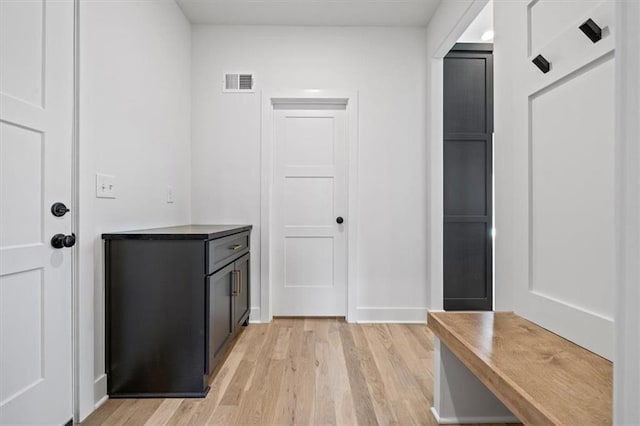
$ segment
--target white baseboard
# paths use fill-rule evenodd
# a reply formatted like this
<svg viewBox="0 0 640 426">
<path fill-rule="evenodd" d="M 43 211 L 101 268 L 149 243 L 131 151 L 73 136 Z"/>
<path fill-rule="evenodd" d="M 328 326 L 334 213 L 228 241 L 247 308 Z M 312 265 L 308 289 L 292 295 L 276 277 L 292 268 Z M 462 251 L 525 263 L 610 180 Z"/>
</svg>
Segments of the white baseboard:
<svg viewBox="0 0 640 426">
<path fill-rule="evenodd" d="M 108 395 L 105 395 L 97 401 L 94 406 L 94 411 L 96 410 L 105 403 L 109 399 Z"/>
<path fill-rule="evenodd" d="M 513 416 L 498 416 L 476 417 L 440 417 L 435 407 L 431 407 L 430 411 L 433 416 L 438 424 L 475 424 L 510 423 L 520 423 L 520 420 Z"/>
<path fill-rule="evenodd" d="M 250 311 L 250 315 L 249 320 L 250 323 L 261 323 L 261 308 L 259 307 L 252 307 Z"/>
<path fill-rule="evenodd" d="M 412 308 L 402 307 L 398 308 L 394 307 L 358 307 L 356 310 L 356 322 L 361 323 L 411 323 L 426 324 L 427 318 L 428 308 Z"/>
<path fill-rule="evenodd" d="M 426 324 L 428 308 L 412 308 L 402 307 L 398 308 L 392 307 L 360 307 L 356 309 L 356 323 L 403 323 Z M 261 307 L 252 307 L 250 315 L 250 323 L 262 323 L 261 311 Z"/>
<path fill-rule="evenodd" d="M 101 405 L 108 399 L 107 392 L 107 378 L 106 374 L 102 374 L 101 376 L 97 377 L 94 381 L 94 394 L 95 408 L 97 408 Z"/>
</svg>

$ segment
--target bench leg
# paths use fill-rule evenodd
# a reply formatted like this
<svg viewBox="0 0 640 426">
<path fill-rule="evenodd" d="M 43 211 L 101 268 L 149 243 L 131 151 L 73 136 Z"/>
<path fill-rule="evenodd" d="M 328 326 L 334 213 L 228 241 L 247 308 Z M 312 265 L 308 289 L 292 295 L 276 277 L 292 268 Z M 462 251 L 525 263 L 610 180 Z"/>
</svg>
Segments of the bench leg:
<svg viewBox="0 0 640 426">
<path fill-rule="evenodd" d="M 431 410 L 436 420 L 440 424 L 493 423 L 519 423 L 517 418 L 477 379 L 439 339 L 435 337 L 434 354 L 434 373 L 433 406 Z"/>
</svg>

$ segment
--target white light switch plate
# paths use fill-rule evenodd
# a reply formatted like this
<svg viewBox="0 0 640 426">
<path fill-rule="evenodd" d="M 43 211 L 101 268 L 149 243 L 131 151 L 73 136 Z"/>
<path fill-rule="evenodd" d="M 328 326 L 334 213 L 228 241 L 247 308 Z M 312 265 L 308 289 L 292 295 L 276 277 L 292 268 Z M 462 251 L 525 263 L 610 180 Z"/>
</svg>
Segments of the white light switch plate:
<svg viewBox="0 0 640 426">
<path fill-rule="evenodd" d="M 167 203 L 174 203 L 174 187 L 170 185 L 168 185 L 167 188 Z"/>
<path fill-rule="evenodd" d="M 96 198 L 109 198 L 113 199 L 116 198 L 116 193 L 115 176 L 98 173 L 96 175 Z"/>
</svg>

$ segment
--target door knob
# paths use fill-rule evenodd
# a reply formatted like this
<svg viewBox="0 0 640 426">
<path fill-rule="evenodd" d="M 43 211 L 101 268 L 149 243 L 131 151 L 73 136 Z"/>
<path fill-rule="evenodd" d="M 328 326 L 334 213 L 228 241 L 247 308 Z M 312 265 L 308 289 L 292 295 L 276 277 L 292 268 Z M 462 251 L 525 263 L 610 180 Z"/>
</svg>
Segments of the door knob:
<svg viewBox="0 0 640 426">
<path fill-rule="evenodd" d="M 65 247 L 69 248 L 74 246 L 76 241 L 76 236 L 72 233 L 71 235 L 57 234 L 52 237 L 51 242 L 52 247 L 59 249 Z"/>
<path fill-rule="evenodd" d="M 344 221 L 343 217 L 340 216 L 336 218 L 336 222 L 339 224 L 342 224 Z"/>
<path fill-rule="evenodd" d="M 55 202 L 51 207 L 51 212 L 54 216 L 59 217 L 63 217 L 66 213 L 70 211 L 66 206 L 65 204 L 60 202 Z"/>
</svg>

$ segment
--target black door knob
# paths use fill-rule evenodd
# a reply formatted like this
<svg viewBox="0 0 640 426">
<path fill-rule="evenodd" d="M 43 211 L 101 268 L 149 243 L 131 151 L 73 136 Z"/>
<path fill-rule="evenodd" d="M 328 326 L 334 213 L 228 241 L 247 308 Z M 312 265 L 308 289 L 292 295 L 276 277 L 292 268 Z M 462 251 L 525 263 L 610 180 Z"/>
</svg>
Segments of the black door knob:
<svg viewBox="0 0 640 426">
<path fill-rule="evenodd" d="M 51 242 L 52 247 L 59 249 L 65 247 L 69 248 L 75 246 L 76 238 L 75 234 L 67 235 L 61 234 L 57 234 L 52 237 Z"/>
<path fill-rule="evenodd" d="M 344 221 L 343 217 L 340 216 L 336 218 L 336 222 L 339 224 L 342 224 Z"/>
<path fill-rule="evenodd" d="M 51 207 L 51 212 L 54 216 L 59 217 L 63 217 L 66 213 L 70 211 L 66 206 L 65 204 L 60 202 L 55 202 Z"/>
</svg>

